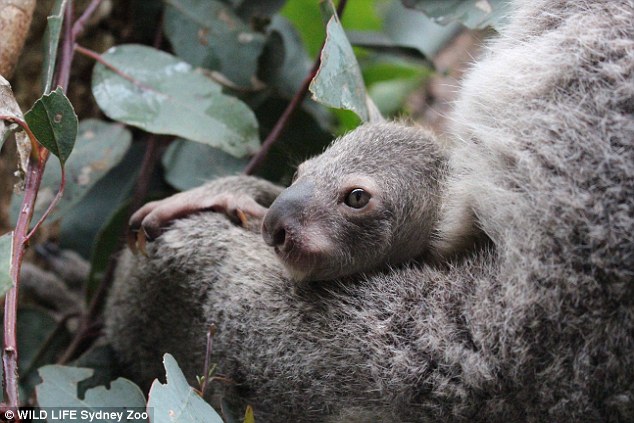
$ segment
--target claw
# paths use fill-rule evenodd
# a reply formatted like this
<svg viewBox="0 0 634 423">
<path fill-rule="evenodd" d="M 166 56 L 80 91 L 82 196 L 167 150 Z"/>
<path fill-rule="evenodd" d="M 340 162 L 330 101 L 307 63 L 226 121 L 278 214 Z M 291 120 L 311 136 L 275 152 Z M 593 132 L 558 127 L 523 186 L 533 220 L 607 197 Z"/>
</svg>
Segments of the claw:
<svg viewBox="0 0 634 423">
<path fill-rule="evenodd" d="M 143 256 L 147 257 L 148 255 L 146 250 L 147 236 L 144 230 L 137 232 L 136 240 L 136 244 L 139 250 Z"/>
<path fill-rule="evenodd" d="M 127 234 L 126 236 L 127 240 L 126 241 L 127 245 L 131 252 L 135 255 L 138 253 L 137 244 L 137 235 L 138 231 L 131 229 L 133 228 L 128 228 Z"/>
<path fill-rule="evenodd" d="M 244 211 L 240 209 L 236 209 L 236 214 L 242 226 L 246 228 L 248 227 L 248 219 L 247 215 Z"/>
</svg>

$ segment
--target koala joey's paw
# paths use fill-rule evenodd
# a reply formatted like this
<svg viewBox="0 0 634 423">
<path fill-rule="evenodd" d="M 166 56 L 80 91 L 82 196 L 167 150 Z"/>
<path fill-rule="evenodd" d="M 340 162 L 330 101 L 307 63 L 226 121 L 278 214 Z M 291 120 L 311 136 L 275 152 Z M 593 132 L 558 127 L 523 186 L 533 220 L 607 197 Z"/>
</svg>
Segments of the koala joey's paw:
<svg viewBox="0 0 634 423">
<path fill-rule="evenodd" d="M 234 223 L 240 225 L 249 230 L 256 231 L 259 227 L 259 223 L 268 209 L 258 203 L 251 197 L 244 194 L 222 193 L 214 195 L 205 195 L 204 191 L 198 190 L 193 190 L 173 195 L 163 200 L 147 203 L 132 215 L 129 222 L 128 246 L 135 253 L 139 250 L 144 254 L 146 241 L 152 241 L 158 237 L 172 221 L 198 212 L 209 211 L 225 214 Z"/>
</svg>

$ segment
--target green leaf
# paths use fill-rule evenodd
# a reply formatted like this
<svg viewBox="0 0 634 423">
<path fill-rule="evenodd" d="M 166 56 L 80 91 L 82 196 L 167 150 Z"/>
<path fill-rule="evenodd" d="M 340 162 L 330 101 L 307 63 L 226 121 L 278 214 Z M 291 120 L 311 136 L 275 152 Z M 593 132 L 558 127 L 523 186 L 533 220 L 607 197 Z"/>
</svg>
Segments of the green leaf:
<svg viewBox="0 0 634 423">
<path fill-rule="evenodd" d="M 350 110 L 354 111 L 362 120 L 367 121 L 369 117 L 369 112 L 366 100 L 366 92 L 359 66 L 351 46 L 337 17 L 333 14 L 327 25 L 327 33 L 326 42 L 321 54 L 321 65 L 309 88 L 315 100 L 332 107 Z"/>
<path fill-rule="evenodd" d="M 441 25 L 445 25 L 453 21 L 458 21 L 470 28 L 484 28 L 490 25 L 496 28 L 504 24 L 508 11 L 510 0 L 402 0 L 403 5 L 409 8 L 413 8 L 423 12 Z"/>
<path fill-rule="evenodd" d="M 432 58 L 463 28 L 458 22 L 449 22 L 445 25 L 441 25 L 435 22 L 424 14 L 406 8 L 398 2 L 394 2 L 387 9 L 385 21 L 384 31 L 389 38 L 399 45 L 416 49 L 422 53 L 426 58 Z"/>
<path fill-rule="evenodd" d="M 11 263 L 13 240 L 13 231 L 0 236 L 0 296 L 4 296 L 5 294 L 13 285 L 11 274 Z"/>
<path fill-rule="evenodd" d="M 182 422 L 193 423 L 222 423 L 222 419 L 209 404 L 202 399 L 187 382 L 175 359 L 169 354 L 165 354 L 163 361 L 165 366 L 167 383 L 162 385 L 157 379 L 152 385 L 149 395 L 148 407 L 153 409 L 153 416 L 152 423 Z"/>
<path fill-rule="evenodd" d="M 49 217 L 51 221 L 67 214 L 109 170 L 119 163 L 131 144 L 131 133 L 120 124 L 108 123 L 93 119 L 81 121 L 79 128 L 77 147 L 65 166 L 67 182 L 63 197 Z M 38 219 L 46 209 L 59 187 L 61 180 L 61 174 L 59 166 L 46 166 L 45 171 L 35 207 L 34 219 Z M 21 202 L 22 195 L 13 195 L 11 209 L 12 218 L 16 220 Z"/>
<path fill-rule="evenodd" d="M 162 158 L 162 163 L 165 170 L 165 178 L 170 185 L 179 190 L 185 190 L 196 187 L 207 181 L 223 176 L 240 173 L 248 163 L 248 159 L 238 159 L 225 153 L 218 149 L 189 141 L 180 139 L 171 143 Z"/>
<path fill-rule="evenodd" d="M 208 0 L 165 0 L 166 7 L 165 11 L 164 26 L 165 33 L 172 44 L 175 54 L 193 65 L 219 71 L 228 79 L 238 86 L 251 87 L 258 65 L 258 57 L 264 45 L 265 38 L 263 34 L 251 30 L 227 5 L 220 1 Z"/>
<path fill-rule="evenodd" d="M 44 95 L 36 101 L 32 108 L 25 115 L 25 119 L 31 130 L 40 143 L 58 157 L 63 166 L 73 150 L 77 134 L 78 120 L 72 105 L 60 87 L 54 91 Z"/>
<path fill-rule="evenodd" d="M 78 397 L 78 383 L 89 378 L 93 375 L 93 369 L 80 368 L 55 365 L 48 365 L 39 369 L 39 374 L 43 382 L 36 387 L 37 400 L 40 407 L 81 407 L 83 411 L 91 412 L 104 411 L 107 407 L 109 411 L 122 411 L 126 409 L 137 408 L 139 412 L 145 410 L 145 398 L 138 386 L 126 379 L 119 378 L 112 382 L 109 389 L 101 386 L 87 390 L 83 399 Z M 117 420 L 96 419 L 92 422 L 113 422 Z M 65 420 L 55 420 L 61 422 L 73 422 L 78 420 L 69 418 Z M 143 418 L 131 421 L 146 422 Z M 112 410 L 118 407 L 122 410 Z"/>
<path fill-rule="evenodd" d="M 109 117 L 154 133 L 174 135 L 213 146 L 237 157 L 242 157 L 255 152 L 259 147 L 257 123 L 251 110 L 238 99 L 222 94 L 220 86 L 187 64 L 168 54 L 152 48 L 138 45 L 123 45 L 111 49 L 102 56 L 105 61 L 134 80 L 134 83 L 101 64 L 96 65 L 93 73 L 92 90 L 99 106 Z"/>
<path fill-rule="evenodd" d="M 64 11 L 68 0 L 56 0 L 53 6 L 51 13 L 47 18 L 47 25 L 43 40 L 44 52 L 44 60 L 42 68 L 42 77 L 43 93 L 48 94 L 51 90 L 54 73 L 58 47 L 64 15 Z"/>
</svg>

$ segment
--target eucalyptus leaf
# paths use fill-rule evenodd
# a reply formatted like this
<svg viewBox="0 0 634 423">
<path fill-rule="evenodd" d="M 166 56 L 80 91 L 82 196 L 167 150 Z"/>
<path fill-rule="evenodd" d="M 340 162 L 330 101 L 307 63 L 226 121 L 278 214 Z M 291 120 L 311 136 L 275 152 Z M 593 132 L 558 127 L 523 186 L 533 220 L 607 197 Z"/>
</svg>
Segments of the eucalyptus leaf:
<svg viewBox="0 0 634 423">
<path fill-rule="evenodd" d="M 78 119 L 70 102 L 60 86 L 56 90 L 44 95 L 34 103 L 33 107 L 25 114 L 25 119 L 31 131 L 40 143 L 58 157 L 63 166 L 65 164 L 73 149 L 77 135 Z"/>
<path fill-rule="evenodd" d="M 309 88 L 315 100 L 332 107 L 345 109 L 354 111 L 362 120 L 367 121 L 369 117 L 369 112 L 366 100 L 367 95 L 359 66 L 351 46 L 337 17 L 333 14 L 327 25 L 327 35 L 325 44 L 321 54 L 321 64 L 318 71 Z"/>
<path fill-rule="evenodd" d="M 90 119 L 80 122 L 77 147 L 65 166 L 67 182 L 64 195 L 49 217 L 51 221 L 63 216 L 80 201 L 99 180 L 112 168 L 119 163 L 131 144 L 131 133 L 120 124 L 108 123 L 94 119 Z M 46 166 L 35 208 L 34 219 L 38 219 L 42 214 L 59 188 L 61 181 L 61 173 L 58 166 Z M 12 199 L 11 214 L 13 219 L 17 219 L 22 195 L 14 195 Z"/>
<path fill-rule="evenodd" d="M 165 0 L 166 7 L 165 11 L 164 26 L 165 33 L 171 43 L 176 55 L 193 65 L 219 71 L 228 79 L 238 86 L 251 87 L 257 70 L 258 58 L 264 45 L 265 38 L 263 34 L 252 30 L 238 17 L 230 7 L 221 1 L 209 0 Z"/>
<path fill-rule="evenodd" d="M 422 11 L 438 23 L 442 25 L 446 25 L 451 22 L 458 21 L 470 28 L 483 28 L 490 26 L 497 28 L 505 23 L 509 8 L 510 0 L 401 0 L 404 6 Z"/>
<path fill-rule="evenodd" d="M 87 379 L 93 375 L 92 369 L 54 365 L 48 365 L 38 369 L 43 382 L 36 387 L 38 406 L 45 407 L 82 408 L 82 411 L 89 412 L 105 411 L 114 412 L 122 412 L 126 415 L 125 410 L 135 409 L 140 412 L 145 411 L 145 398 L 138 386 L 126 379 L 119 378 L 112 382 L 109 389 L 101 386 L 87 390 L 83 399 L 78 398 L 78 383 Z M 62 423 L 67 423 L 78 421 L 70 417 L 66 419 L 55 420 Z M 113 422 L 118 420 L 96 419 L 92 422 Z M 146 419 L 131 419 L 125 421 L 146 422 Z"/>
<path fill-rule="evenodd" d="M 186 63 L 171 55 L 149 47 L 138 45 L 123 45 L 112 48 L 102 56 L 103 60 L 127 76 L 123 77 L 102 64 L 96 64 L 93 74 L 92 88 L 96 101 L 105 114 L 111 118 L 140 128 L 153 133 L 174 135 L 213 146 L 237 157 L 241 157 L 255 152 L 259 147 L 257 123 L 251 110 L 239 99 L 222 94 L 220 86 Z"/>
<path fill-rule="evenodd" d="M 13 239 L 13 231 L 0 236 L 0 296 L 3 296 L 13 285 L 11 274 L 11 263 Z"/>
<path fill-rule="evenodd" d="M 431 59 L 463 28 L 458 22 L 449 22 L 444 25 L 441 25 L 422 13 L 418 13 L 406 8 L 398 2 L 394 2 L 387 9 L 385 17 L 384 33 L 397 44 L 404 47 L 408 47 L 416 49 L 426 57 Z"/>
<path fill-rule="evenodd" d="M 165 170 L 165 178 L 170 185 L 179 190 L 185 190 L 196 187 L 207 181 L 220 177 L 240 173 L 248 163 L 248 159 L 238 159 L 225 153 L 218 149 L 190 141 L 179 139 L 171 143 L 162 158 L 162 163 Z"/>
<path fill-rule="evenodd" d="M 44 60 L 42 68 L 42 76 L 43 92 L 46 94 L 51 91 L 59 42 L 66 5 L 69 0 L 55 0 L 51 13 L 47 18 L 47 26 L 44 35 L 43 43 L 44 51 Z"/>
<path fill-rule="evenodd" d="M 153 409 L 153 414 L 152 423 L 184 422 L 193 423 L 223 423 L 222 419 L 211 406 L 202 399 L 187 382 L 174 357 L 169 354 L 165 354 L 163 360 L 165 366 L 167 383 L 162 385 L 157 379 L 152 385 L 149 395 L 148 407 Z"/>
</svg>

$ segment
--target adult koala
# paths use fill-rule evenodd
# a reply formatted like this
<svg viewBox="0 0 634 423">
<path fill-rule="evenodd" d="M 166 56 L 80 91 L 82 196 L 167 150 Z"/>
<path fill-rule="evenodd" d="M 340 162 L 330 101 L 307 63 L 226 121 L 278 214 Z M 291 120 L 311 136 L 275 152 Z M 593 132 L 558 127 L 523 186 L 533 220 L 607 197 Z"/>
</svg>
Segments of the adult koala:
<svg viewBox="0 0 634 423">
<path fill-rule="evenodd" d="M 493 245 L 447 265 L 406 266 L 368 276 L 352 283 L 338 282 L 296 284 L 286 278 L 259 236 L 229 223 L 225 217 L 207 213 L 180 220 L 148 247 L 149 258 L 123 255 L 107 310 L 107 333 L 112 345 L 137 379 L 144 381 L 161 374 L 160 356 L 167 350 L 175 355 L 189 378 L 201 373 L 207 324 L 217 324 L 213 361 L 236 383 L 217 387 L 254 406 L 257 422 L 373 421 L 398 422 L 445 421 L 634 421 L 634 0 L 525 0 L 515 2 L 511 22 L 467 77 L 453 117 L 455 148 L 451 163 L 452 180 L 446 190 L 438 233 L 453 246 L 474 231 L 473 221 L 491 240 Z"/>
</svg>

